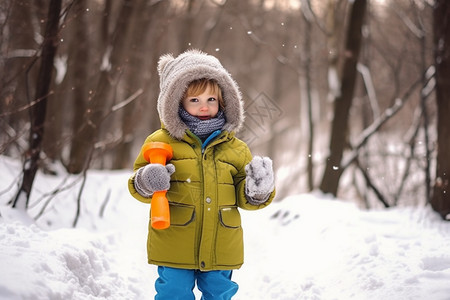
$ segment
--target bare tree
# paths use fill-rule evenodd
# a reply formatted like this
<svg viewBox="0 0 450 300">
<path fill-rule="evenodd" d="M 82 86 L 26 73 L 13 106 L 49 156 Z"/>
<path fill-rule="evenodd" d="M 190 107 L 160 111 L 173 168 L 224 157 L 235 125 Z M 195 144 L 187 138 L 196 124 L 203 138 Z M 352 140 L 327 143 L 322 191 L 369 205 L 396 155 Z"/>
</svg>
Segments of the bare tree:
<svg viewBox="0 0 450 300">
<path fill-rule="evenodd" d="M 30 109 L 30 118 L 31 123 L 29 141 L 29 149 L 26 156 L 23 168 L 23 177 L 21 185 L 13 202 L 13 206 L 22 209 L 27 209 L 33 183 L 38 168 L 44 132 L 44 124 L 46 116 L 47 98 L 51 92 L 50 87 L 52 76 L 54 59 L 59 41 L 58 40 L 59 23 L 61 8 L 61 0 L 51 0 L 49 5 L 47 22 L 44 35 L 44 39 L 42 47 L 41 62 L 36 84 L 36 94 L 34 99 L 38 101 Z"/>
<path fill-rule="evenodd" d="M 348 124 L 348 118 L 354 95 L 354 90 L 357 72 L 357 64 L 362 41 L 362 29 L 364 18 L 366 11 L 366 0 L 355 0 L 351 9 L 350 20 L 348 25 L 345 52 L 344 51 L 345 59 L 341 79 L 341 93 L 334 99 L 334 117 L 331 129 L 331 135 L 329 147 L 330 152 L 326 162 L 326 165 L 320 188 L 323 192 L 332 194 L 336 196 L 340 177 L 343 171 L 341 167 L 341 162 L 344 150 L 347 144 Z"/>
<path fill-rule="evenodd" d="M 167 2 L 162 1 L 152 4 L 145 0 L 141 0 L 138 5 L 132 26 L 130 44 L 130 73 L 127 77 L 127 89 L 132 93 L 140 92 L 148 95 L 156 84 L 151 84 L 158 81 L 153 77 L 157 74 L 147 71 L 156 63 L 158 50 L 149 54 L 145 49 L 149 48 L 156 50 L 160 48 L 161 35 L 166 31 L 162 30 L 160 34 L 156 31 L 151 31 L 151 27 L 165 17 L 164 9 L 167 9 Z M 136 137 L 135 130 L 139 125 L 141 119 L 148 120 L 157 120 L 156 125 L 160 125 L 156 110 L 151 110 L 146 108 L 145 97 L 141 97 L 140 101 L 132 105 L 128 105 L 124 108 L 121 120 L 121 141 L 114 151 L 114 161 L 113 168 L 126 168 L 130 167 L 130 157 L 135 155 L 131 150 Z M 156 36 L 151 41 L 145 39 L 146 35 L 154 34 Z M 144 63 L 149 60 L 151 65 Z"/>
<path fill-rule="evenodd" d="M 450 120 L 450 39 L 450 3 L 446 0 L 436 0 L 434 6 L 434 18 L 433 22 L 434 38 L 434 54 L 436 73 L 436 100 L 438 108 L 438 119 L 437 130 L 438 130 L 436 168 L 436 176 L 431 204 L 434 209 L 445 219 L 450 221 Z"/>
<path fill-rule="evenodd" d="M 79 173 L 88 167 L 101 131 L 102 124 L 113 102 L 114 92 L 124 68 L 123 56 L 127 48 L 127 43 L 128 29 L 130 24 L 134 6 L 132 0 L 124 0 L 122 4 L 113 35 L 110 42 L 103 51 L 103 60 L 100 70 L 100 74 L 95 91 L 88 103 L 88 107 L 85 113 L 85 122 L 79 131 L 77 137 L 73 141 L 70 166 L 69 171 L 73 173 Z"/>
<path fill-rule="evenodd" d="M 307 152 L 307 183 L 309 191 L 314 190 L 313 171 L 313 157 L 314 133 L 315 126 L 314 125 L 312 107 L 312 53 L 311 49 L 312 45 L 312 32 L 313 14 L 310 7 L 310 0 L 301 2 L 305 8 L 302 11 L 302 15 L 305 22 L 304 31 L 304 41 L 303 45 L 304 53 L 303 66 L 305 74 L 305 100 L 302 101 L 303 107 L 301 107 L 307 111 L 302 115 L 307 118 L 308 122 L 307 123 L 308 127 L 307 134 L 308 141 Z"/>
<path fill-rule="evenodd" d="M 269 95 L 283 114 L 270 119 L 269 128 L 251 122 L 252 111 L 248 110 L 246 129 L 262 129 L 248 135 L 258 141 L 252 144 L 252 150 L 273 157 L 277 168 L 298 160 L 299 166 L 287 180 L 280 180 L 280 195 L 312 189 L 325 163 L 315 164 L 322 153 L 323 136 L 334 135 L 333 141 L 327 138 L 331 152 L 322 182 L 329 193 L 337 193 L 338 185 L 343 196 L 352 195 L 356 185 L 366 184 L 366 195 L 368 206 L 374 195 L 391 205 L 421 201 L 422 197 L 410 197 L 413 191 L 425 192 L 423 170 L 434 166 L 434 161 L 426 168 L 423 150 L 427 150 L 427 157 L 435 157 L 433 143 L 435 128 L 427 123 L 433 124 L 437 112 L 433 103 L 420 95 L 420 84 L 417 80 L 432 61 L 431 41 L 426 34 L 430 30 L 431 4 L 422 5 L 426 0 L 389 2 L 379 6 L 377 1 L 303 0 L 299 9 L 290 1 L 215 1 L 206 0 L 176 1 L 115 0 L 94 1 L 78 0 L 63 2 L 72 7 L 61 29 L 56 64 L 67 58 L 62 70 L 66 72 L 62 82 L 54 80 L 45 118 L 45 138 L 49 142 L 41 151 L 41 158 L 61 160 L 71 173 L 80 173 L 79 178 L 84 180 L 87 168 L 127 168 L 132 164 L 133 154 L 147 134 L 160 126 L 155 104 L 158 92 L 157 59 L 163 53 L 178 53 L 190 47 L 199 48 L 216 56 L 229 68 L 239 84 L 246 104 L 250 104 L 261 93 Z M 32 33 L 45 31 L 39 21 L 47 17 L 36 1 L 0 0 L 0 153 L 19 159 L 28 147 L 26 137 L 30 129 L 29 110 L 43 100 L 27 96 L 36 94 L 35 83 L 38 77 L 41 35 Z M 341 173 L 350 166 L 355 167 L 354 182 L 340 180 Z M 362 20 L 361 5 L 369 7 L 370 2 L 370 23 Z M 303 158 L 292 147 L 293 143 L 302 145 Z M 422 83 L 428 91 L 432 84 L 427 74 Z M 422 142 L 429 130 L 429 149 L 424 149 Z M 364 59 L 358 59 L 355 48 L 365 49 Z M 388 165 L 389 169 L 377 167 L 388 159 L 397 161 Z M 53 116 L 62 118 L 63 125 L 51 124 Z M 53 136 L 49 129 L 56 126 L 64 131 Z M 361 28 L 365 34 L 364 47 L 355 45 L 361 41 Z M 330 133 L 328 116 L 335 115 Z M 297 83 L 301 88 L 301 104 L 298 96 Z M 429 110 L 421 115 L 420 104 Z M 348 109 L 357 117 L 350 119 Z M 387 143 L 395 146 L 395 150 L 386 147 Z M 52 104 L 59 104 L 52 110 L 48 110 Z M 409 141 L 396 138 L 398 134 Z M 342 189 L 344 183 L 353 184 Z M 12 182 L 11 189 L 19 185 Z M 366 114 L 358 114 L 365 108 Z M 39 167 L 48 167 L 41 162 Z M 78 201 L 82 201 L 80 190 Z"/>
<path fill-rule="evenodd" d="M 81 155 L 77 155 L 82 151 L 77 147 L 82 147 L 81 137 L 78 132 L 83 128 L 85 119 L 83 117 L 87 109 L 89 82 L 89 64 L 91 53 L 91 46 L 88 34 L 88 23 L 86 15 L 86 0 L 75 1 L 74 9 L 73 30 L 73 37 L 70 41 L 69 63 L 71 67 L 68 70 L 67 79 L 70 81 L 74 91 L 69 95 L 72 100 L 73 113 L 72 118 L 71 127 L 69 131 L 71 138 L 71 149 L 67 167 L 68 171 L 72 173 L 76 171 L 79 166 L 84 164 Z"/>
<path fill-rule="evenodd" d="M 28 132 L 29 126 L 24 119 L 28 119 L 27 109 L 30 103 L 29 94 L 34 94 L 34 87 L 28 84 L 28 78 L 34 78 L 36 74 L 36 68 L 32 68 L 36 61 L 36 43 L 33 39 L 34 32 L 37 30 L 33 21 L 33 13 L 29 3 L 14 1 L 1 1 L 0 7 L 0 11 L 2 22 L 0 26 L 0 85 L 0 126 L 1 130 L 0 139 L 2 145 L 0 153 L 10 155 L 17 152 L 22 153 L 28 146 L 25 136 Z"/>
</svg>

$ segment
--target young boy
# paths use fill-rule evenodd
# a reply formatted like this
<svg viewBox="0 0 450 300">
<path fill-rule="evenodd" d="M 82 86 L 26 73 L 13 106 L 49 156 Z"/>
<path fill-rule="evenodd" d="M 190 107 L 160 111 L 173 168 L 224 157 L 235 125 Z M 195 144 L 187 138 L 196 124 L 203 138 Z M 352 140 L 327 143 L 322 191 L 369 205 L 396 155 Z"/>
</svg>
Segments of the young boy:
<svg viewBox="0 0 450 300">
<path fill-rule="evenodd" d="M 162 127 L 147 138 L 145 142 L 155 141 L 168 143 L 173 148 L 173 157 L 167 165 L 149 164 L 140 152 L 134 164 L 134 172 L 129 181 L 129 192 L 140 201 L 150 204 L 153 192 L 166 189 L 170 208 L 170 227 L 162 230 L 153 229 L 150 225 L 147 246 L 149 263 L 157 265 L 159 277 L 155 284 L 157 294 L 155 299 L 194 299 L 193 289 L 196 282 L 203 299 L 230 299 L 237 291 L 238 285 L 231 280 L 232 270 L 240 268 L 243 263 L 243 233 L 238 208 L 254 210 L 268 206 L 275 196 L 272 162 L 268 157 L 252 157 L 250 150 L 244 142 L 235 137 L 235 133 L 241 128 L 244 118 L 243 104 L 238 86 L 216 58 L 197 50 L 189 50 L 175 58 L 171 55 L 164 55 L 159 59 L 160 91 L 157 105 Z"/>
</svg>

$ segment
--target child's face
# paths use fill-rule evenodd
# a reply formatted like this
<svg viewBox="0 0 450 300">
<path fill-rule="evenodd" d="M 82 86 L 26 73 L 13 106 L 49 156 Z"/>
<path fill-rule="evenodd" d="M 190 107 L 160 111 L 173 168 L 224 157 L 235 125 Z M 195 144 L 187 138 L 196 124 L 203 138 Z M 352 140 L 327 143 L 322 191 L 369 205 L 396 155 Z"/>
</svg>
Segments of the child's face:
<svg viewBox="0 0 450 300">
<path fill-rule="evenodd" d="M 194 96 L 189 96 L 185 97 L 182 101 L 183 108 L 190 114 L 202 120 L 207 120 L 212 118 L 216 116 L 218 112 L 219 108 L 218 95 L 213 93 L 209 86 L 202 94 Z"/>
</svg>

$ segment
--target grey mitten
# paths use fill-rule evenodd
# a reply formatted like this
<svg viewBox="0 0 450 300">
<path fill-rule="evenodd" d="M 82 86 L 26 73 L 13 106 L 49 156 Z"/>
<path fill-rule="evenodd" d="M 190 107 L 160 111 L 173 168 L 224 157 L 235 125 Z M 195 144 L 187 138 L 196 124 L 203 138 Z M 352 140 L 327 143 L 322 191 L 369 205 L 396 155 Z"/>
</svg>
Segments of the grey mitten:
<svg viewBox="0 0 450 300">
<path fill-rule="evenodd" d="M 134 181 L 134 185 L 138 193 L 145 197 L 150 197 L 155 191 L 159 191 L 168 190 L 170 187 L 170 176 L 175 172 L 175 168 L 173 164 L 162 165 L 155 163 L 153 164 L 149 164 L 139 169 L 136 173 Z"/>
<path fill-rule="evenodd" d="M 274 189 L 274 174 L 272 165 L 272 161 L 270 158 L 266 157 L 255 156 L 249 164 L 245 168 L 247 176 L 246 179 L 245 193 L 248 200 L 250 204 L 255 205 L 259 205 L 267 201 L 271 194 Z"/>
</svg>

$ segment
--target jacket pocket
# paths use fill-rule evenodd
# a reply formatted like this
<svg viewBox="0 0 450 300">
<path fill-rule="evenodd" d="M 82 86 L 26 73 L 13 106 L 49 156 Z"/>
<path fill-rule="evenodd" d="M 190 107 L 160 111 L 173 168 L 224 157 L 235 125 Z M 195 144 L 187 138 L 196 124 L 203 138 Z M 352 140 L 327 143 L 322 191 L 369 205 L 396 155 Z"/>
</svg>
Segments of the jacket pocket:
<svg viewBox="0 0 450 300">
<path fill-rule="evenodd" d="M 219 216 L 221 225 L 227 228 L 239 228 L 241 225 L 241 221 L 240 214 L 237 208 L 235 207 L 222 207 L 219 211 Z"/>
<path fill-rule="evenodd" d="M 149 229 L 148 250 L 150 259 L 161 263 L 165 262 L 175 264 L 189 264 L 193 265 L 195 262 L 195 243 L 196 239 L 195 212 L 195 206 L 187 205 L 176 203 L 170 203 L 170 227 L 162 230 L 154 230 L 150 225 Z"/>
<path fill-rule="evenodd" d="M 195 217 L 195 207 L 190 205 L 186 205 L 177 203 L 169 203 L 170 213 L 170 222 L 171 226 L 185 226 L 192 222 L 194 222 L 193 221 Z"/>
<path fill-rule="evenodd" d="M 243 233 L 241 225 L 241 217 L 237 207 L 235 206 L 224 206 L 219 209 L 219 216 L 220 224 L 218 228 L 216 244 L 216 263 L 219 265 L 235 266 L 243 263 Z"/>
</svg>

